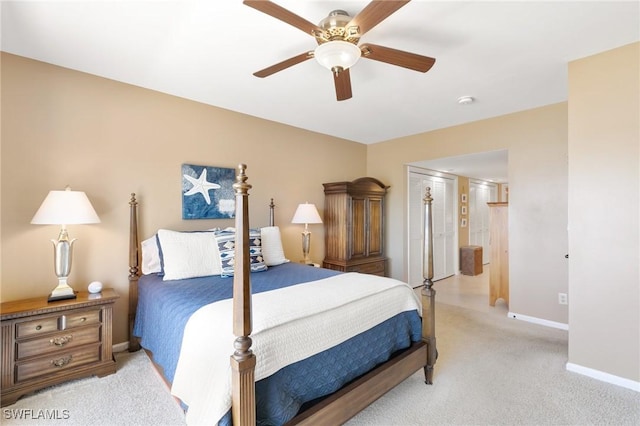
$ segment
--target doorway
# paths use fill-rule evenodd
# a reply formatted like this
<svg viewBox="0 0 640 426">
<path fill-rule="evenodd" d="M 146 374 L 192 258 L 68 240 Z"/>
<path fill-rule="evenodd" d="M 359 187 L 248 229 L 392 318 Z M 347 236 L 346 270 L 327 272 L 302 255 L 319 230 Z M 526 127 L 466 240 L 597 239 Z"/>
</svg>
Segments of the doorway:
<svg viewBox="0 0 640 426">
<path fill-rule="evenodd" d="M 457 181 L 456 177 L 442 173 L 410 166 L 408 170 L 408 224 L 407 228 L 408 254 L 408 263 L 407 267 L 409 284 L 415 287 L 423 283 L 422 257 L 423 223 L 423 216 L 424 212 L 423 201 L 427 187 L 431 188 L 432 204 L 433 238 L 433 253 L 434 281 L 455 275 L 458 260 L 457 251 Z"/>
</svg>

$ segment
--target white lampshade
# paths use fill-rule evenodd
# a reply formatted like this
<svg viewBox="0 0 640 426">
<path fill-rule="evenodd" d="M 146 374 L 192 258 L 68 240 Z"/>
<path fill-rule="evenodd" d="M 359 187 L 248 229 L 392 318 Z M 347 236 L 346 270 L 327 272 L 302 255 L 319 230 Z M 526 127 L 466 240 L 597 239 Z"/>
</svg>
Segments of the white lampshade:
<svg viewBox="0 0 640 426">
<path fill-rule="evenodd" d="M 337 67 L 343 69 L 347 69 L 354 65 L 357 62 L 361 55 L 360 49 L 354 44 L 349 42 L 336 40 L 337 41 L 331 41 L 321 44 L 315 49 L 314 54 L 315 59 L 324 67 L 332 71 Z"/>
<path fill-rule="evenodd" d="M 322 221 L 315 205 L 316 204 L 312 204 L 306 203 L 298 206 L 291 223 L 298 224 L 315 224 L 322 223 Z"/>
<path fill-rule="evenodd" d="M 39 224 L 46 225 L 51 224 L 58 225 L 81 224 L 100 223 L 100 220 L 85 193 L 81 191 L 72 191 L 67 187 L 65 191 L 57 190 L 50 191 L 31 221 L 31 224 Z"/>
</svg>

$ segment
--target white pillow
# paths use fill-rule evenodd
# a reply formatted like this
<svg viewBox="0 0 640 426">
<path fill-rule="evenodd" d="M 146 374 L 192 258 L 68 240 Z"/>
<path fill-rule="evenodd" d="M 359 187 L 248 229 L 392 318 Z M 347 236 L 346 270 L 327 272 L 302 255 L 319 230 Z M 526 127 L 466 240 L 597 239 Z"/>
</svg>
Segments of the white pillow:
<svg viewBox="0 0 640 426">
<path fill-rule="evenodd" d="M 153 236 L 141 242 L 142 262 L 142 273 L 146 275 L 149 274 L 162 272 L 162 269 L 159 251 L 157 241 L 155 233 Z"/>
<path fill-rule="evenodd" d="M 290 261 L 285 258 L 281 240 L 281 234 L 278 226 L 262 227 L 261 229 L 262 247 L 262 254 L 264 259 L 264 263 L 268 266 L 276 266 Z"/>
<path fill-rule="evenodd" d="M 219 254 L 214 232 L 180 232 L 161 229 L 157 233 L 161 252 L 164 275 L 163 280 L 173 280 L 222 274 L 219 263 Z"/>
</svg>

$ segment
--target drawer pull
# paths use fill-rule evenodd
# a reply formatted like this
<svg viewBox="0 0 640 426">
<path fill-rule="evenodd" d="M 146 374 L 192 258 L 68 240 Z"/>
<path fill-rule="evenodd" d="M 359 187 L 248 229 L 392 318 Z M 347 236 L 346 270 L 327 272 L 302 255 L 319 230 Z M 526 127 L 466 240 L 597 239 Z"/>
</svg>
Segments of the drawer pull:
<svg viewBox="0 0 640 426">
<path fill-rule="evenodd" d="M 88 319 L 86 317 L 82 317 L 80 320 L 80 322 L 84 322 Z"/>
<path fill-rule="evenodd" d="M 43 326 L 39 325 L 35 327 L 36 330 L 40 330 L 43 328 L 41 327 Z"/>
<path fill-rule="evenodd" d="M 73 336 L 71 335 L 67 335 L 65 336 L 56 337 L 51 339 L 50 338 L 50 343 L 59 347 L 61 347 L 68 343 L 72 340 Z"/>
<path fill-rule="evenodd" d="M 70 355 L 67 357 L 65 357 L 54 360 L 51 360 L 51 364 L 56 367 L 62 367 L 67 365 L 72 360 L 72 356 Z"/>
</svg>

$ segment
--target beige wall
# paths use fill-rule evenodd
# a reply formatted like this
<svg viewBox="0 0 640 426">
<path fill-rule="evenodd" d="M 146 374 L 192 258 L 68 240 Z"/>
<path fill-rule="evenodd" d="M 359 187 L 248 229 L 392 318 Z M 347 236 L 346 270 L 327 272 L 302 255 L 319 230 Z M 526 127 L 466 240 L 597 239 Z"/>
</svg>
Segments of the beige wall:
<svg viewBox="0 0 640 426">
<path fill-rule="evenodd" d="M 571 255 L 569 273 L 569 318 L 570 324 L 569 363 L 640 382 L 640 230 L 639 226 L 640 210 L 640 136 L 640 42 L 591 57 L 572 62 L 569 67 L 569 247 Z"/>
<path fill-rule="evenodd" d="M 0 297 L 2 301 L 47 294 L 55 284 L 52 249 L 48 240 L 57 236 L 57 227 L 28 224 L 49 189 L 61 189 L 67 184 L 87 192 L 103 223 L 70 228 L 71 235 L 78 238 L 71 281 L 81 287 L 94 278 L 116 288 L 122 296 L 116 308 L 115 343 L 126 340 L 127 289 L 128 197 L 133 190 L 140 195 L 143 238 L 160 226 L 186 230 L 221 225 L 224 221 L 181 221 L 179 165 L 189 163 L 229 167 L 246 161 L 251 184 L 252 225 L 266 224 L 269 198 L 276 198 L 276 222 L 283 227 L 285 253 L 294 260 L 300 253 L 300 229 L 288 223 L 298 202 L 324 203 L 321 183 L 372 175 L 391 187 L 388 195 L 387 236 L 390 272 L 395 278 L 404 278 L 406 197 L 404 165 L 410 162 L 508 148 L 509 154 L 511 297 L 510 311 L 571 325 L 568 360 L 573 363 L 638 381 L 640 377 L 638 259 L 638 143 L 638 44 L 570 64 L 570 103 L 563 103 L 367 146 L 285 126 L 2 53 L 2 101 L 0 229 Z M 319 262 L 324 256 L 322 227 L 316 226 L 313 230 L 312 259 Z M 569 292 L 570 310 L 557 304 L 557 292 Z M 567 215 L 571 222 L 570 243 L 567 239 Z M 564 257 L 571 247 L 570 268 Z"/>
<path fill-rule="evenodd" d="M 49 239 L 57 237 L 58 227 L 29 225 L 30 220 L 50 189 L 62 189 L 67 185 L 86 192 L 101 219 L 101 224 L 69 226 L 70 235 L 76 239 L 70 283 L 76 290 L 85 288 L 89 281 L 98 280 L 117 290 L 121 297 L 116 306 L 114 343 L 126 341 L 128 280 L 128 202 L 131 191 L 139 195 L 142 237 L 149 236 L 160 226 L 176 229 L 195 229 L 231 225 L 232 221 L 181 221 L 181 163 L 233 167 L 242 162 L 248 164 L 249 181 L 253 186 L 250 197 L 252 226 L 267 225 L 269 198 L 274 197 L 276 205 L 276 223 L 282 227 L 285 254 L 295 261 L 301 257 L 301 226 L 289 224 L 298 202 L 316 202 L 321 212 L 324 200 L 322 182 L 349 180 L 366 175 L 366 146 L 282 125 L 78 72 L 2 53 L 1 250 L 1 301 L 47 295 L 57 283 L 53 269 L 53 250 Z M 312 236 L 311 258 L 318 263 L 324 258 L 323 226 L 311 226 Z"/>
<path fill-rule="evenodd" d="M 562 103 L 380 143 L 367 146 L 367 172 L 391 187 L 387 199 L 387 253 L 392 277 L 406 279 L 406 266 L 404 262 L 406 251 L 406 187 L 404 165 L 412 162 L 501 149 L 509 149 L 508 175 L 510 200 L 509 236 L 510 252 L 510 312 L 565 324 L 568 320 L 567 305 L 558 305 L 558 292 L 568 292 L 566 252 L 567 248 L 567 103 Z"/>
</svg>

